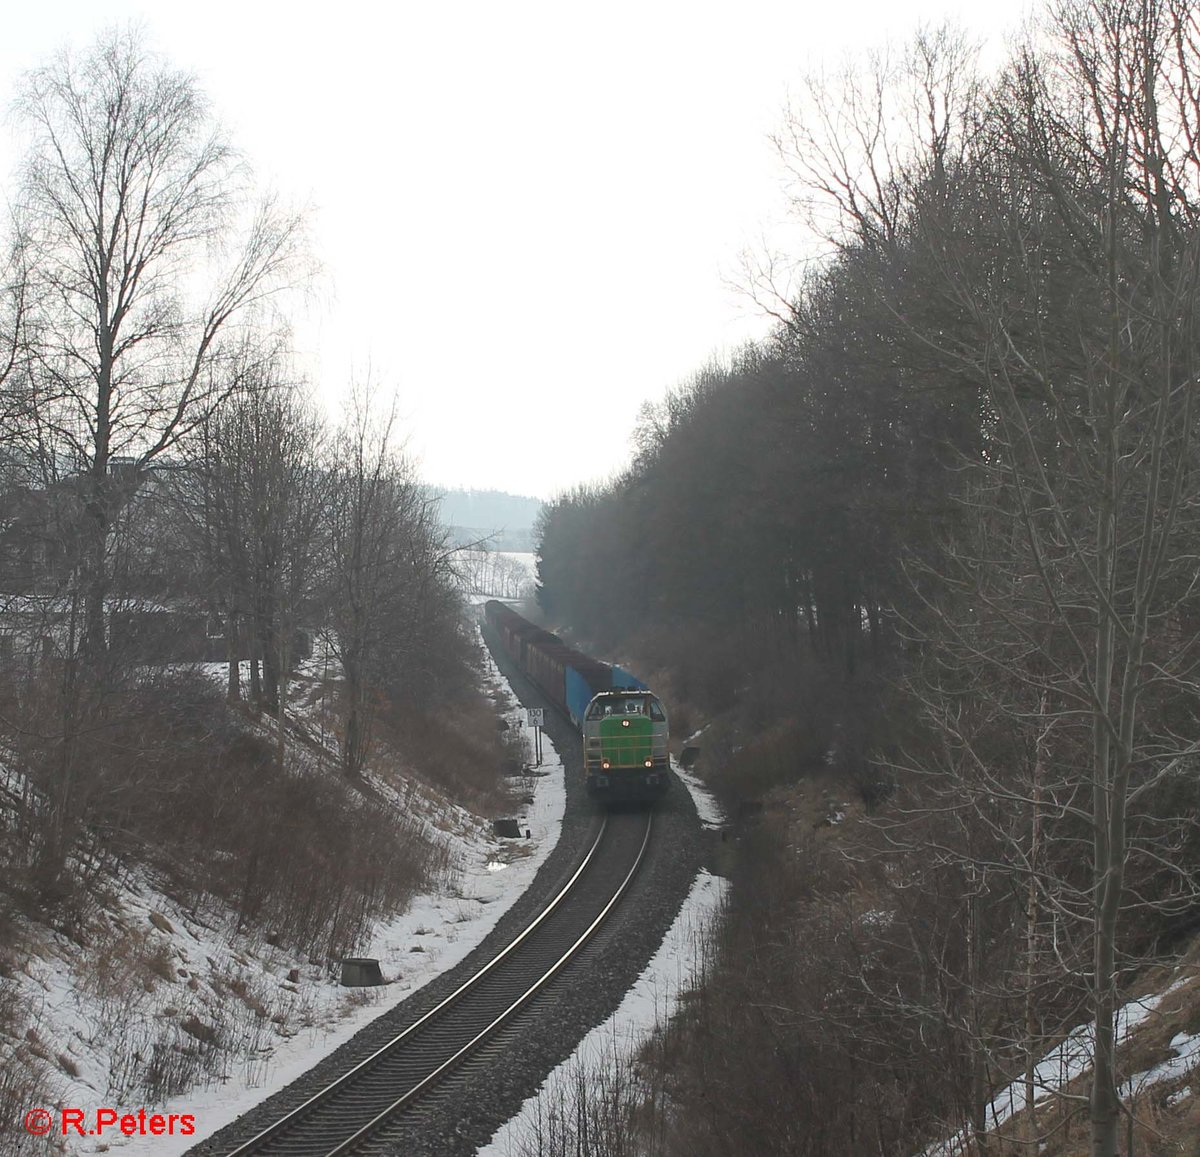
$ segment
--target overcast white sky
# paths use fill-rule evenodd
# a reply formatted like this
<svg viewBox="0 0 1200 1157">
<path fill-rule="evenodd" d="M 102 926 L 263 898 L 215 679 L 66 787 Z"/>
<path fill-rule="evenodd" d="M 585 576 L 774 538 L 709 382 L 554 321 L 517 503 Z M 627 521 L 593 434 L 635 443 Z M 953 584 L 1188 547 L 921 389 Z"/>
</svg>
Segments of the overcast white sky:
<svg viewBox="0 0 1200 1157">
<path fill-rule="evenodd" d="M 768 325 L 727 282 L 737 277 L 739 253 L 767 236 L 786 246 L 781 173 L 767 139 L 779 127 L 788 89 L 814 64 L 835 65 L 855 44 L 904 39 L 917 24 L 949 17 L 994 42 L 1018 23 L 1021 5 L 963 0 L 666 2 L 617 0 L 587 6 L 565 0 L 374 4 L 145 0 L 44 0 L 7 6 L 0 52 L 0 101 L 9 104 L 20 76 L 68 43 L 83 47 L 106 25 L 140 19 L 153 48 L 195 74 L 262 181 L 313 207 L 313 245 L 326 273 L 321 302 L 303 322 L 297 344 L 313 358 L 323 397 L 336 399 L 352 376 L 370 375 L 382 392 L 396 390 L 410 445 L 428 481 L 549 497 L 574 483 L 608 476 L 624 464 L 637 411 L 719 352 L 766 333 Z M 0 142 L 3 180 L 15 161 L 7 138 Z"/>
</svg>

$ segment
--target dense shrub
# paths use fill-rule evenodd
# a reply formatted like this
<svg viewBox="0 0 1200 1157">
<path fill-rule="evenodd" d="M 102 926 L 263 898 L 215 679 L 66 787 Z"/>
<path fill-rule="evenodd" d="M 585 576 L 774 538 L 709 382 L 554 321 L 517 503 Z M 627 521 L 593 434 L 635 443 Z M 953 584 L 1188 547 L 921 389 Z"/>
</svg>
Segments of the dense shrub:
<svg viewBox="0 0 1200 1157">
<path fill-rule="evenodd" d="M 718 964 L 662 1045 L 670 1124 L 670 1145 L 661 1152 L 699 1157 L 730 1157 L 747 1152 L 782 1157 L 855 1157 L 864 1152 L 895 1153 L 910 1150 L 923 1122 L 953 1104 L 960 1073 L 953 1037 L 930 1018 L 921 1026 L 896 1011 L 904 999 L 918 997 L 918 968 L 898 913 L 858 913 L 847 895 L 855 883 L 853 867 L 835 850 L 767 816 L 744 840 L 727 919 L 718 937 Z M 883 994 L 893 995 L 897 1006 L 889 1011 Z"/>
<path fill-rule="evenodd" d="M 481 815 L 493 816 L 506 810 L 510 797 L 503 773 L 508 754 L 503 740 L 506 733 L 498 732 L 495 703 L 474 689 L 463 689 L 430 706 L 391 700 L 379 714 L 375 733 L 382 742 L 382 749 L 402 755 L 405 773 L 423 780 L 448 798 Z"/>
<path fill-rule="evenodd" d="M 143 670 L 127 675 L 119 690 L 88 711 L 69 783 L 61 782 L 61 741 L 51 728 L 67 709 L 60 687 L 48 677 L 31 683 L 21 692 L 29 724 L 18 743 L 18 762 L 30 785 L 14 823 L 25 842 L 13 853 L 24 870 L 10 878 L 10 888 L 29 903 L 50 901 L 70 924 L 77 924 L 87 905 L 88 886 L 122 863 L 146 861 L 195 906 L 212 894 L 232 904 L 242 920 L 268 926 L 283 942 L 322 958 L 352 951 L 374 918 L 396 912 L 442 861 L 418 822 L 359 787 L 345 783 L 291 754 L 281 767 L 274 742 L 230 710 L 211 681 L 187 670 Z M 53 820 L 52 809 L 70 806 L 75 823 L 62 829 L 70 842 L 63 859 L 70 869 L 51 877 L 42 869 L 49 856 L 39 820 Z"/>
</svg>

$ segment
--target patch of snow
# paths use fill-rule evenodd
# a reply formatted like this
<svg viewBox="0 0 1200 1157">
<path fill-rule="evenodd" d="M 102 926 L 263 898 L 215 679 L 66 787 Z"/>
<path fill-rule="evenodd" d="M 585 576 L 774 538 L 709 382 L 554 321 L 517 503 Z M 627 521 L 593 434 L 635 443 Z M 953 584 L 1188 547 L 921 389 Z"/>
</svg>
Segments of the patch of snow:
<svg viewBox="0 0 1200 1157">
<path fill-rule="evenodd" d="M 1139 1095 L 1147 1088 L 1158 1083 L 1187 1076 L 1200 1062 L 1200 1033 L 1193 1034 L 1179 1033 L 1170 1041 L 1170 1048 L 1177 1054 L 1150 1069 L 1135 1076 L 1121 1086 L 1120 1096 L 1127 1099 Z"/>
<path fill-rule="evenodd" d="M 1063 1090 L 1073 1081 L 1091 1068 L 1094 1051 L 1094 1024 L 1088 1023 L 1077 1027 L 1039 1061 L 1034 1070 L 1034 1104 L 1054 1093 Z M 1116 1040 L 1118 1047 L 1159 1008 L 1165 998 L 1186 984 L 1190 978 L 1186 977 L 1175 982 L 1162 992 L 1131 1001 L 1119 1009 L 1115 1018 Z M 1012 1083 L 992 1101 L 987 1111 L 989 1127 L 995 1129 L 1026 1107 L 1026 1090 L 1023 1078 Z M 963 1131 L 947 1139 L 936 1142 L 922 1151 L 920 1157 L 964 1157 L 971 1149 L 970 1137 Z M 1197 1044 L 1189 1043 L 1187 1055 L 1189 1066 L 1200 1058 Z M 1159 1068 L 1183 1062 L 1182 1057 L 1175 1057 Z M 1129 1095 L 1127 1085 L 1122 1095 Z M 1191 1043 L 1196 1038 L 1185 1038 Z"/>
<path fill-rule="evenodd" d="M 697 876 L 680 911 L 657 952 L 609 1020 L 590 1031 L 572 1056 L 553 1070 L 536 1094 L 527 1099 L 514 1117 L 499 1129 L 487 1145 L 477 1151 L 477 1157 L 510 1157 L 525 1150 L 537 1151 L 533 1143 L 539 1118 L 539 1101 L 545 1097 L 550 1105 L 557 1104 L 564 1085 L 568 1087 L 581 1066 L 603 1064 L 616 1040 L 632 1055 L 644 1041 L 674 1013 L 681 995 L 695 988 L 702 979 L 704 964 L 704 940 L 709 927 L 719 913 L 728 885 L 726 880 L 702 870 Z"/>
<path fill-rule="evenodd" d="M 695 774 L 681 767 L 673 758 L 672 768 L 687 789 L 693 800 L 700 822 L 708 830 L 721 829 L 725 825 L 726 819 L 723 811 L 710 790 Z"/>
<path fill-rule="evenodd" d="M 882 929 L 891 925 L 894 919 L 894 913 L 884 910 L 870 910 L 861 914 L 858 919 L 860 924 L 865 927 L 875 929 Z"/>
</svg>

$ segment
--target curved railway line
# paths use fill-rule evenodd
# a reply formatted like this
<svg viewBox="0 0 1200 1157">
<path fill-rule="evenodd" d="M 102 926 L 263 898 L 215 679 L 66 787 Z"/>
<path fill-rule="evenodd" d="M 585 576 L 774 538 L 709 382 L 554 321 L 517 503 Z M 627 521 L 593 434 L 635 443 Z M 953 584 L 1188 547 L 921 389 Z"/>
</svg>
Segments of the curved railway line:
<svg viewBox="0 0 1200 1157">
<path fill-rule="evenodd" d="M 572 962 L 619 903 L 641 866 L 650 842 L 653 817 L 648 813 L 612 814 L 602 821 L 593 843 L 568 881 L 523 931 L 445 999 L 381 1047 L 250 1140 L 227 1152 L 227 1157 L 278 1155 L 290 1157 L 324 1157 L 361 1152 L 382 1136 L 448 1074 L 488 1042 L 494 1032 L 537 999 L 548 984 Z"/>
<path fill-rule="evenodd" d="M 582 750 L 577 732 L 484 631 L 494 660 L 521 704 L 547 708 L 545 728 L 563 763 L 567 796 L 560 838 L 530 886 L 477 948 L 451 970 L 432 980 L 316 1062 L 311 1069 L 190 1148 L 186 1157 L 229 1157 L 256 1153 L 409 1157 L 471 1157 L 573 1051 L 588 1031 L 613 1013 L 657 949 L 680 908 L 703 859 L 696 811 L 686 790 L 671 791 L 653 807 L 653 835 L 645 812 L 611 811 L 603 832 L 594 802 L 584 792 Z M 541 988 L 517 1007 L 517 999 L 535 985 L 532 966 L 504 995 L 497 988 L 486 1013 L 484 993 L 505 975 L 515 976 L 538 942 L 544 944 Z M 423 1073 L 365 1076 L 391 1052 L 390 1066 L 426 1053 Z M 474 1025 L 437 1044 L 435 1038 L 478 1005 Z M 462 1049 L 508 1010 L 511 1015 L 481 1039 L 469 1054 Z M 404 1094 L 440 1068 L 441 1074 L 397 1107 Z M 546 981 L 546 973 L 582 938 L 579 949 Z M 469 996 L 470 979 L 490 973 Z M 619 885 L 625 886 L 619 903 L 608 906 Z M 608 916 L 586 936 L 606 906 Z"/>
</svg>

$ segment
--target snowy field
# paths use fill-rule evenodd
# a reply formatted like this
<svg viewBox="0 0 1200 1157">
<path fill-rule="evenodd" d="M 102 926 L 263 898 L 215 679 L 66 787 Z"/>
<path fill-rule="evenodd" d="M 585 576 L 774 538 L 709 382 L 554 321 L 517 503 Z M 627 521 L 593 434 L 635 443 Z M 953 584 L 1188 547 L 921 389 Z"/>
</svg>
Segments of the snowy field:
<svg viewBox="0 0 1200 1157">
<path fill-rule="evenodd" d="M 543 736 L 543 776 L 528 781 L 535 786 L 533 806 L 523 812 L 522 827 L 530 830 L 532 839 L 496 839 L 487 825 L 462 809 L 428 799 L 419 800 L 426 818 L 448 842 L 457 870 L 445 890 L 416 899 L 402 917 L 377 927 L 372 941 L 360 954 L 379 958 L 386 984 L 378 988 L 345 990 L 327 970 L 257 941 L 200 923 L 144 880 L 133 880 L 117 899 L 120 925 L 156 942 L 177 971 L 190 979 L 157 984 L 149 1018 L 144 993 L 134 1014 L 149 1021 L 180 1015 L 193 1005 L 203 1020 L 201 999 L 218 987 L 249 993 L 272 1016 L 246 1016 L 253 1038 L 248 1060 L 236 1063 L 215 1082 L 152 1107 L 157 1111 L 194 1115 L 194 1136 L 126 1138 L 108 1129 L 102 1138 L 71 1138 L 67 1153 L 119 1152 L 130 1157 L 172 1157 L 204 1139 L 301 1074 L 370 1021 L 464 958 L 491 930 L 529 884 L 559 838 L 565 799 L 562 765 L 551 743 Z M 101 1106 L 136 1112 L 142 1099 L 133 1092 L 116 1100 L 108 1089 L 125 1061 L 119 1052 L 105 1047 L 121 1017 L 131 1013 L 77 982 L 68 945 L 49 945 L 29 963 L 23 987 L 32 998 L 39 1036 L 78 1071 L 74 1077 L 63 1075 L 55 1098 L 59 1106 L 84 1109 L 90 1120 Z M 524 727 L 524 711 L 512 697 L 507 717 L 511 727 Z M 507 684 L 488 656 L 490 682 L 507 689 Z"/>
</svg>

